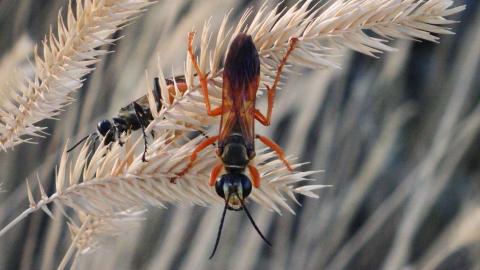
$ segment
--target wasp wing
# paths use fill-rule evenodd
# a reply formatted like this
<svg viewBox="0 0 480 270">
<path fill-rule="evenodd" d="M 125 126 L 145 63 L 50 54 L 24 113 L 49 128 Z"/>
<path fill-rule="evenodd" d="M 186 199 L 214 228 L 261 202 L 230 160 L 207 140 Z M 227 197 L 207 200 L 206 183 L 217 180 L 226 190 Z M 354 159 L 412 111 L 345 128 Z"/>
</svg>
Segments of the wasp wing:
<svg viewBox="0 0 480 270">
<path fill-rule="evenodd" d="M 245 141 L 248 150 L 254 155 L 254 140 L 255 132 L 254 128 L 255 100 L 259 82 L 258 77 L 242 87 L 232 87 L 232 86 L 228 77 L 224 77 L 222 99 L 222 112 L 219 139 L 219 146 L 223 146 L 230 133 L 241 133 Z"/>
<path fill-rule="evenodd" d="M 255 109 L 256 93 L 258 89 L 259 81 L 259 76 L 247 84 L 245 89 L 242 93 L 242 97 L 241 102 L 237 105 L 238 109 L 237 117 L 241 132 L 245 139 L 246 144 L 249 151 L 254 151 L 254 147 L 255 131 L 254 127 L 255 125 Z"/>
</svg>

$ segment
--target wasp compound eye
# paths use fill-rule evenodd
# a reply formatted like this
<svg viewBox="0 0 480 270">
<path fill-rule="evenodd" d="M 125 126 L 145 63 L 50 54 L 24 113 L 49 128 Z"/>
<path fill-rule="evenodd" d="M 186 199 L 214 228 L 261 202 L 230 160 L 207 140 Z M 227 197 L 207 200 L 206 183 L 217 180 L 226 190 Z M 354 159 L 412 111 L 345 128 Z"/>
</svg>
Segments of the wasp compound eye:
<svg viewBox="0 0 480 270">
<path fill-rule="evenodd" d="M 224 189 L 225 179 L 222 177 L 220 180 L 215 183 L 215 188 L 216 192 L 220 197 L 225 198 Z"/>
<path fill-rule="evenodd" d="M 252 184 L 249 178 L 245 176 L 241 178 L 241 182 L 243 194 L 243 198 L 244 198 L 248 197 L 252 190 Z"/>
<path fill-rule="evenodd" d="M 101 120 L 97 125 L 97 129 L 99 133 L 103 136 L 104 136 L 110 131 L 112 127 L 112 123 L 108 120 Z"/>
</svg>

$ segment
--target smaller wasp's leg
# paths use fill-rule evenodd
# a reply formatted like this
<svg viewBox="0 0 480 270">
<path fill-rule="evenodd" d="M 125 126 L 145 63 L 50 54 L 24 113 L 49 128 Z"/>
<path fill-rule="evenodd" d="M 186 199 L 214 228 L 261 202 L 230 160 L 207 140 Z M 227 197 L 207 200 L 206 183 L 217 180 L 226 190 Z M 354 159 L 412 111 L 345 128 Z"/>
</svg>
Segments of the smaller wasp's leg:
<svg viewBox="0 0 480 270">
<path fill-rule="evenodd" d="M 258 139 L 267 146 L 271 148 L 276 153 L 280 160 L 282 160 L 285 165 L 289 171 L 293 171 L 293 169 L 289 163 L 286 159 L 283 151 L 280 146 L 268 138 L 264 136 L 258 135 L 256 135 L 257 140 Z"/>
<path fill-rule="evenodd" d="M 252 178 L 252 183 L 255 188 L 259 188 L 260 186 L 260 175 L 257 168 L 253 165 L 250 165 L 249 163 L 248 167 L 250 174 Z"/>
<path fill-rule="evenodd" d="M 221 171 L 222 171 L 223 167 L 223 163 L 219 162 L 213 168 L 211 172 L 209 182 L 209 186 L 214 186 L 217 178 Z"/>
<path fill-rule="evenodd" d="M 114 127 L 116 136 L 117 136 L 117 139 L 120 146 L 123 146 L 124 144 L 124 143 L 121 139 L 121 131 L 120 133 L 116 127 Z"/>
<path fill-rule="evenodd" d="M 121 118 L 115 117 L 114 116 L 113 121 L 114 124 L 112 128 L 113 138 L 108 142 L 112 142 L 115 141 L 115 135 L 117 138 L 120 146 L 123 146 L 124 142 L 122 142 L 121 137 L 121 136 L 123 132 L 127 132 L 128 128 L 127 129 L 128 125 L 127 122 L 123 119 Z"/>
<path fill-rule="evenodd" d="M 106 133 L 103 137 L 103 144 L 106 145 L 110 144 L 110 143 L 115 141 L 116 137 L 116 130 L 115 126 L 112 126 Z"/>
<path fill-rule="evenodd" d="M 172 178 L 170 182 L 174 183 L 177 177 L 181 177 L 181 176 L 185 175 L 188 171 L 188 170 L 192 168 L 195 161 L 197 157 L 197 153 L 201 152 L 203 150 L 208 146 L 211 145 L 217 141 L 219 137 L 217 134 L 216 136 L 214 136 L 210 137 L 202 142 L 195 148 L 190 157 L 189 163 L 188 164 L 181 172 L 176 175 L 178 176 L 173 178 Z"/>
<path fill-rule="evenodd" d="M 142 161 L 145 162 L 147 161 L 145 155 L 146 157 L 147 149 L 147 136 L 145 130 L 145 124 L 143 120 L 142 116 L 144 116 L 144 112 L 143 109 L 138 103 L 134 102 L 133 102 L 136 118 L 140 125 L 142 130 L 144 141 L 144 151 L 142 157 Z"/>
<path fill-rule="evenodd" d="M 194 32 L 190 32 L 188 38 L 188 52 L 191 58 L 193 66 L 197 73 L 199 77 L 200 82 L 203 96 L 204 96 L 204 101 L 206 105 L 207 114 L 210 116 L 217 116 L 222 114 L 222 108 L 220 107 L 216 108 L 212 110 L 209 98 L 208 91 L 208 85 L 206 76 L 203 73 L 200 69 L 198 64 L 196 60 L 196 57 L 193 51 L 193 39 L 195 34 Z"/>
<path fill-rule="evenodd" d="M 272 86 L 265 85 L 267 89 L 268 94 L 268 98 L 267 115 L 265 116 L 259 111 L 255 109 L 255 119 L 257 120 L 265 126 L 269 126 L 270 124 L 273 107 L 277 86 L 280 80 L 282 71 L 286 63 L 289 56 L 294 49 L 298 41 L 298 38 L 291 38 L 289 43 L 289 47 L 286 53 L 282 59 L 277 69 L 277 72 Z"/>
<path fill-rule="evenodd" d="M 153 95 L 155 99 L 157 113 L 158 112 L 161 110 L 162 106 L 162 99 L 160 86 L 159 82 L 159 78 L 157 77 L 155 77 L 154 80 Z"/>
</svg>

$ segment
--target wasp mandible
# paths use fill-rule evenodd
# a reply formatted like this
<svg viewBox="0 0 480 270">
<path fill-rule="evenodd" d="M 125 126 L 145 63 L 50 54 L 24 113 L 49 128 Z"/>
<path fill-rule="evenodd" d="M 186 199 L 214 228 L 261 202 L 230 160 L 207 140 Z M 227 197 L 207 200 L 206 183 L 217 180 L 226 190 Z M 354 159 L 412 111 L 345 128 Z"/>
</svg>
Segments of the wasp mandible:
<svg viewBox="0 0 480 270">
<path fill-rule="evenodd" d="M 188 37 L 188 52 L 195 70 L 199 78 L 207 114 L 211 116 L 220 116 L 220 127 L 218 135 L 210 137 L 199 144 L 194 150 L 187 165 L 176 177 L 184 176 L 193 165 L 199 152 L 218 141 L 216 153 L 219 159 L 218 163 L 212 168 L 209 182 L 209 186 L 215 186 L 216 193 L 225 200 L 225 205 L 215 247 L 211 257 L 214 255 L 219 239 L 226 210 L 244 210 L 255 228 L 262 238 L 268 243 L 254 222 L 245 206 L 244 201 L 252 191 L 252 186 L 259 189 L 261 181 L 259 171 L 250 161 L 256 156 L 254 139 L 258 139 L 273 150 L 289 170 L 293 170 L 280 146 L 265 136 L 255 134 L 254 124 L 255 120 L 266 126 L 270 125 L 275 95 L 280 76 L 288 57 L 294 49 L 299 39 L 291 38 L 289 42 L 289 46 L 277 69 L 276 75 L 272 87 L 266 85 L 268 96 L 268 104 L 266 116 L 255 107 L 256 98 L 260 80 L 260 62 L 259 55 L 251 36 L 243 33 L 238 34 L 233 40 L 229 47 L 223 71 L 222 104 L 216 108 L 211 107 L 208 92 L 208 80 L 206 76 L 200 69 L 193 51 L 193 41 L 195 33 L 191 32 Z M 245 173 L 247 169 L 252 179 L 250 180 Z M 218 176 L 224 171 L 226 172 L 217 181 Z"/>
</svg>

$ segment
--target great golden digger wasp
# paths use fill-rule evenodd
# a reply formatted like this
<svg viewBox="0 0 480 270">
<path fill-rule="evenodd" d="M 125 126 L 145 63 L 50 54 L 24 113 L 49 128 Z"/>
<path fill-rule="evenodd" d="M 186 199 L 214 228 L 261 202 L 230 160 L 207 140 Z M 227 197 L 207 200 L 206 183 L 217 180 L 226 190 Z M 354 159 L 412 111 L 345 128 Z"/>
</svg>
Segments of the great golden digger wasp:
<svg viewBox="0 0 480 270">
<path fill-rule="evenodd" d="M 215 186 L 216 193 L 225 200 L 225 204 L 215 246 L 210 258 L 214 255 L 218 245 L 227 209 L 237 211 L 244 210 L 252 224 L 264 241 L 270 244 L 257 227 L 245 205 L 244 201 L 252 191 L 252 185 L 256 188 L 260 187 L 260 174 L 256 167 L 249 162 L 255 157 L 255 144 L 254 139 L 258 139 L 274 151 L 289 170 L 293 170 L 289 163 L 285 158 L 284 153 L 278 145 L 267 137 L 255 134 L 254 124 L 255 119 L 265 126 L 270 125 L 275 94 L 282 70 L 290 54 L 294 49 L 298 39 L 290 38 L 289 46 L 277 69 L 276 75 L 272 87 L 266 85 L 268 96 L 268 104 L 266 117 L 255 107 L 256 97 L 260 81 L 260 62 L 259 55 L 251 36 L 241 33 L 235 37 L 229 47 L 223 70 L 222 105 L 212 109 L 209 99 L 207 77 L 200 69 L 193 51 L 194 32 L 191 32 L 188 37 L 188 52 L 199 79 L 206 109 L 208 116 L 221 116 L 219 134 L 206 139 L 195 148 L 186 167 L 176 177 L 184 176 L 193 165 L 199 152 L 218 141 L 216 153 L 219 159 L 218 163 L 212 168 L 209 182 L 209 186 Z M 247 168 L 251 179 L 244 173 Z M 222 171 L 226 172 L 216 180 Z"/>
<path fill-rule="evenodd" d="M 83 138 L 68 150 L 67 152 L 71 151 L 84 141 L 93 135 L 97 141 L 99 135 L 104 138 L 104 144 L 107 145 L 117 140 L 118 139 L 120 143 L 120 138 L 123 133 L 127 133 L 141 129 L 143 133 L 145 149 L 141 160 L 146 161 L 145 156 L 147 148 L 145 129 L 153 119 L 152 113 L 150 109 L 147 96 L 145 95 L 123 107 L 118 111 L 117 115 L 110 120 L 106 119 L 99 121 L 97 125 L 97 132 L 89 135 Z M 169 93 L 169 102 L 171 103 L 175 95 L 175 85 L 182 94 L 186 91 L 188 87 L 183 76 L 178 76 L 172 79 L 166 79 L 167 89 Z M 154 77 L 154 84 L 153 93 L 158 111 L 162 105 L 162 97 L 160 91 L 159 79 Z"/>
</svg>

